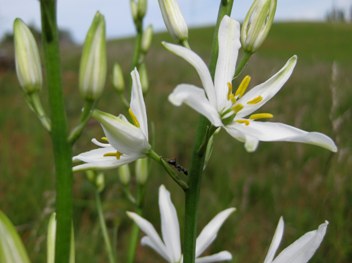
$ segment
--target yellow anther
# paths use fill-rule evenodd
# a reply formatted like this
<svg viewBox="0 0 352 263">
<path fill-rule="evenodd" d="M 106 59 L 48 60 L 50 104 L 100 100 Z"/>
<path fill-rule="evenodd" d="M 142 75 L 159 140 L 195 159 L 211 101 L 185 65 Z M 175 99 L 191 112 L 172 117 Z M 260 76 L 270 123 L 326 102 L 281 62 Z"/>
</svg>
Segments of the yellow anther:
<svg viewBox="0 0 352 263">
<path fill-rule="evenodd" d="M 104 155 L 104 157 L 115 157 L 118 161 L 122 155 L 122 153 L 118 151 L 114 152 L 112 152 L 106 153 Z"/>
<path fill-rule="evenodd" d="M 231 99 L 233 96 L 232 92 L 232 88 L 233 88 L 231 83 L 229 82 L 227 83 L 228 89 L 227 100 L 231 100 Z"/>
<path fill-rule="evenodd" d="M 140 127 L 140 123 L 139 123 L 137 118 L 133 112 L 131 108 L 130 107 L 128 111 L 134 125 L 139 128 Z"/>
<path fill-rule="evenodd" d="M 267 113 L 257 113 L 259 114 L 254 114 L 250 115 L 249 119 L 255 120 L 260 119 L 268 119 L 273 118 L 273 114 Z"/>
<path fill-rule="evenodd" d="M 236 113 L 237 113 L 241 110 L 242 110 L 244 106 L 242 104 L 238 103 L 232 106 L 232 111 Z"/>
<path fill-rule="evenodd" d="M 108 143 L 108 141 L 107 137 L 101 137 L 101 140 Z"/>
<path fill-rule="evenodd" d="M 252 78 L 248 75 L 244 77 L 235 93 L 235 98 L 239 98 L 243 96 L 243 95 L 247 89 L 249 85 L 251 79 Z"/>
<path fill-rule="evenodd" d="M 250 121 L 245 119 L 240 119 L 242 120 L 236 120 L 237 123 L 244 124 L 247 126 L 250 124 Z"/>
<path fill-rule="evenodd" d="M 262 101 L 263 99 L 263 97 L 262 96 L 258 96 L 253 99 L 248 101 L 247 104 L 256 104 Z"/>
</svg>

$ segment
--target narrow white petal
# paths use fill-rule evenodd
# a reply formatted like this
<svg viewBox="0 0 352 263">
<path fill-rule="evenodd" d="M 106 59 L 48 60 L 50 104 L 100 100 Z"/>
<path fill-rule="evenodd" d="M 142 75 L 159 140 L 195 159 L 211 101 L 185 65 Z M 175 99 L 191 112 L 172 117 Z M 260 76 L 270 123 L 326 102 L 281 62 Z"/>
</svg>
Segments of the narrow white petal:
<svg viewBox="0 0 352 263">
<path fill-rule="evenodd" d="M 137 118 L 138 121 L 140 125 L 140 127 L 144 133 L 146 138 L 148 138 L 148 123 L 147 119 L 146 108 L 143 96 L 142 87 L 140 80 L 140 77 L 138 72 L 135 68 L 131 73 L 132 81 L 132 87 L 131 98 L 130 107 L 133 112 Z"/>
<path fill-rule="evenodd" d="M 210 103 L 206 97 L 203 89 L 187 84 L 182 84 L 177 86 L 174 90 L 169 96 L 169 101 L 176 106 L 179 106 L 184 103 L 186 104 L 196 111 L 204 116 L 215 126 L 221 126 L 222 124 L 221 120 L 217 111 L 215 107 Z"/>
<path fill-rule="evenodd" d="M 144 239 L 144 244 L 148 244 L 151 248 L 155 249 L 155 251 L 164 257 L 168 255 L 167 250 L 165 246 L 152 224 L 137 214 L 132 212 L 127 212 L 127 214 L 138 226 L 147 236 L 149 238 L 146 242 Z"/>
<path fill-rule="evenodd" d="M 103 143 L 99 141 L 95 138 L 94 138 L 90 141 L 92 141 L 92 143 L 100 147 L 111 147 L 111 144 L 105 143 Z"/>
<path fill-rule="evenodd" d="M 168 252 L 167 254 L 170 256 L 171 262 L 179 262 L 181 255 L 180 232 L 178 219 L 176 210 L 170 198 L 170 194 L 162 184 L 159 189 L 159 206 L 161 219 L 161 223 L 162 235 L 164 243 Z"/>
<path fill-rule="evenodd" d="M 259 108 L 263 105 L 274 96 L 275 96 L 278 91 L 282 88 L 291 75 L 293 71 L 297 61 L 297 57 L 293 55 L 287 62 L 277 73 L 265 82 L 253 88 L 245 94 L 242 98 L 237 101 L 245 107 L 240 111 L 238 112 L 237 116 L 242 117 L 247 116 Z M 259 103 L 253 104 L 246 103 L 259 96 L 263 97 Z"/>
<path fill-rule="evenodd" d="M 221 252 L 208 256 L 203 257 L 199 258 L 196 259 L 196 263 L 210 263 L 217 262 L 228 261 L 232 260 L 232 256 L 230 252 L 226 251 L 221 251 Z"/>
<path fill-rule="evenodd" d="M 229 208 L 217 214 L 203 229 L 199 235 L 196 241 L 196 257 L 197 257 L 204 252 L 215 239 L 220 228 L 231 213 L 235 211 L 235 208 Z"/>
<path fill-rule="evenodd" d="M 227 130 L 236 130 L 240 136 L 241 134 L 255 138 L 260 141 L 278 141 L 297 142 L 310 144 L 319 146 L 327 149 L 331 151 L 336 152 L 337 148 L 335 144 L 332 139 L 325 135 L 321 133 L 317 132 L 309 132 L 281 123 L 256 121 L 248 120 L 251 123 L 248 125 L 242 124 L 235 122 L 227 126 Z"/>
<path fill-rule="evenodd" d="M 207 97 L 212 105 L 216 106 L 216 98 L 215 94 L 214 85 L 210 74 L 207 66 L 204 62 L 196 53 L 191 50 L 178 45 L 171 44 L 169 43 L 163 42 L 164 47 L 171 52 L 187 61 L 189 63 L 194 67 L 198 74 L 201 80 L 203 86 L 205 90 Z"/>
<path fill-rule="evenodd" d="M 167 253 L 166 248 L 165 246 L 161 247 L 157 244 L 148 236 L 144 236 L 141 240 L 141 244 L 144 246 L 149 246 L 151 248 L 160 255 L 167 261 L 170 262 L 170 258 L 169 257 L 166 253 Z"/>
<path fill-rule="evenodd" d="M 105 154 L 109 153 L 116 152 L 116 149 L 112 147 L 107 147 L 103 148 L 100 148 L 96 149 L 81 153 L 80 154 L 73 157 L 73 162 L 81 161 L 84 162 L 103 161 L 105 159 L 111 157 L 104 157 Z"/>
<path fill-rule="evenodd" d="M 230 101 L 227 100 L 228 88 L 227 83 L 231 83 L 235 72 L 237 58 L 238 56 L 238 52 L 241 46 L 240 39 L 240 27 L 239 23 L 235 20 L 225 15 L 220 24 L 218 35 L 219 47 L 219 52 L 216 66 L 215 79 L 214 83 L 217 102 L 217 110 L 220 111 L 226 108 L 230 105 Z"/>
<path fill-rule="evenodd" d="M 297 240 L 281 252 L 278 256 L 272 263 L 305 263 L 309 261 L 316 251 L 320 245 L 325 235 L 328 223 L 327 220 L 325 223 L 321 224 L 317 230 L 309 232 L 304 235 Z"/>
<path fill-rule="evenodd" d="M 279 221 L 275 232 L 271 243 L 269 248 L 268 252 L 264 261 L 264 263 L 271 263 L 281 242 L 283 234 L 284 228 L 284 222 L 282 217 L 281 216 Z"/>
</svg>

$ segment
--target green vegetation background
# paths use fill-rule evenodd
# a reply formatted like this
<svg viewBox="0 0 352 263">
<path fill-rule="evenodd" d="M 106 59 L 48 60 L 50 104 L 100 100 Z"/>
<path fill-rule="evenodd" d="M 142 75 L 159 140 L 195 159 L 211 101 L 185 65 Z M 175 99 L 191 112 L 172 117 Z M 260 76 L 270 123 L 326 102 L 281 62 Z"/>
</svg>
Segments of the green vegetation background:
<svg viewBox="0 0 352 263">
<path fill-rule="evenodd" d="M 351 123 L 352 115 L 352 24 L 302 23 L 276 23 L 265 44 L 250 61 L 244 73 L 252 76 L 251 87 L 265 80 L 273 74 L 294 54 L 298 55 L 298 64 L 292 76 L 284 88 L 262 111 L 274 113 L 275 121 L 283 122 L 311 131 L 320 131 L 332 137 L 338 145 L 339 152 L 334 154 L 314 146 L 285 143 L 261 143 L 257 151 L 250 154 L 244 150 L 243 145 L 222 131 L 216 138 L 214 151 L 203 181 L 199 229 L 203 226 L 218 212 L 231 206 L 238 208 L 223 227 L 209 253 L 225 249 L 233 253 L 235 262 L 261 262 L 264 258 L 280 215 L 284 217 L 286 225 L 281 249 L 309 230 L 316 229 L 325 219 L 330 222 L 325 240 L 311 262 L 330 262 L 345 263 L 352 262 L 352 154 Z M 0 207 L 17 226 L 33 262 L 45 262 L 45 233 L 49 213 L 53 210 L 55 197 L 54 193 L 53 162 L 49 137 L 41 128 L 35 117 L 26 106 L 13 69 L 0 68 Z M 159 43 L 163 40 L 171 40 L 165 33 L 155 36 L 152 48 L 147 58 L 150 86 L 146 101 L 149 120 L 153 123 L 156 151 L 165 156 L 177 159 L 183 166 L 188 167 L 198 115 L 187 107 L 176 108 L 167 101 L 167 96 L 178 83 L 200 84 L 197 75 L 188 64 L 165 51 Z M 94 205 L 94 193 L 83 174 L 74 174 L 74 188 L 76 247 L 77 262 L 107 262 Z M 118 228 L 117 246 L 119 262 L 123 262 L 131 223 L 126 217 L 125 211 L 134 209 L 125 199 L 116 171 L 110 171 L 106 178 L 106 188 L 103 194 L 105 214 L 110 230 Z M 80 47 L 69 45 L 62 45 L 63 79 L 67 110 L 72 128 L 78 119 L 82 102 L 78 95 L 77 84 Z M 146 218 L 159 225 L 159 213 L 157 205 L 158 186 L 163 183 L 170 189 L 182 223 L 182 209 L 183 195 L 163 171 L 153 165 L 148 183 L 144 209 Z M 110 41 L 108 54 L 110 66 L 116 61 L 122 64 L 128 82 L 133 46 L 132 39 Z M 193 29 L 190 34 L 190 44 L 206 61 L 209 57 L 213 29 Z M 97 108 L 117 114 L 125 110 L 112 88 L 110 75 L 105 93 Z M 102 132 L 98 124 L 92 120 L 74 150 L 75 154 L 94 148 L 90 141 L 92 137 L 100 138 Z M 139 245 L 136 262 L 162 262 L 157 254 Z M 8 57 L 13 55 L 12 47 L 4 45 Z M 336 64 L 335 76 L 332 73 L 332 64 Z M 46 92 L 44 88 L 42 94 L 45 101 Z"/>
</svg>

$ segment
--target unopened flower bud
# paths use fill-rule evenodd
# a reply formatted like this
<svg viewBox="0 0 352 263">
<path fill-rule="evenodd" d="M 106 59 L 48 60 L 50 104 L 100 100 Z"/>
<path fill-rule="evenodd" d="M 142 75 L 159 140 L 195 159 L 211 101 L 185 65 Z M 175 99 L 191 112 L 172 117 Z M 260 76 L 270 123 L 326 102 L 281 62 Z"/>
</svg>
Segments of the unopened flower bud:
<svg viewBox="0 0 352 263">
<path fill-rule="evenodd" d="M 98 192 L 102 192 L 104 190 L 105 186 L 105 181 L 104 174 L 101 172 L 98 173 L 92 170 L 88 170 L 86 173 L 87 178 L 90 183 L 95 187 Z"/>
<path fill-rule="evenodd" d="M 86 36 L 81 59 L 79 80 L 79 84 L 80 92 L 83 98 L 87 100 L 95 100 L 99 99 L 101 95 L 104 88 L 106 78 L 107 68 L 106 48 L 105 29 L 105 21 L 104 16 L 97 12 Z"/>
<path fill-rule="evenodd" d="M 138 0 L 137 6 L 137 10 L 138 16 L 140 19 L 144 17 L 146 13 L 147 7 L 147 0 Z"/>
<path fill-rule="evenodd" d="M 31 32 L 22 20 L 17 18 L 14 22 L 14 33 L 15 55 L 16 70 L 18 79 L 23 90 L 28 94 L 32 93 L 37 92 L 41 89 L 42 85 L 42 73 L 39 53 L 37 45 L 35 40 Z"/>
<path fill-rule="evenodd" d="M 169 33 L 171 34 L 174 39 L 181 42 L 188 39 L 188 28 L 180 9 L 176 0 L 159 0 L 159 4 L 162 14 L 164 22 L 167 28 Z"/>
<path fill-rule="evenodd" d="M 147 53 L 147 52 L 149 49 L 150 48 L 153 36 L 153 29 L 152 25 L 149 25 L 145 30 L 142 37 L 141 50 L 143 53 Z"/>
<path fill-rule="evenodd" d="M 131 176 L 130 174 L 130 170 L 128 164 L 123 165 L 118 167 L 118 172 L 119 178 L 122 184 L 124 185 L 128 185 L 130 181 Z"/>
<path fill-rule="evenodd" d="M 138 184 L 143 185 L 144 185 L 148 178 L 148 159 L 146 158 L 141 158 L 143 159 L 138 159 L 136 162 L 135 170 L 136 174 L 136 179 Z"/>
<path fill-rule="evenodd" d="M 136 2 L 134 1 L 136 0 L 131 0 L 130 3 L 132 17 L 135 22 L 138 18 L 138 7 Z"/>
<path fill-rule="evenodd" d="M 261 45 L 265 39 L 269 32 L 273 22 L 276 10 L 277 0 L 254 0 L 254 1 L 247 14 L 243 23 L 241 30 L 241 40 L 242 48 L 247 52 L 252 53 L 256 51 Z"/>
<path fill-rule="evenodd" d="M 139 69 L 140 79 L 142 87 L 143 94 L 146 94 L 148 92 L 149 88 L 149 82 L 147 70 L 145 65 L 144 63 L 140 65 Z"/>
<path fill-rule="evenodd" d="M 118 63 L 115 63 L 113 67 L 113 71 L 112 82 L 113 86 L 118 93 L 122 93 L 124 91 L 125 85 L 124 79 L 121 67 Z"/>
</svg>

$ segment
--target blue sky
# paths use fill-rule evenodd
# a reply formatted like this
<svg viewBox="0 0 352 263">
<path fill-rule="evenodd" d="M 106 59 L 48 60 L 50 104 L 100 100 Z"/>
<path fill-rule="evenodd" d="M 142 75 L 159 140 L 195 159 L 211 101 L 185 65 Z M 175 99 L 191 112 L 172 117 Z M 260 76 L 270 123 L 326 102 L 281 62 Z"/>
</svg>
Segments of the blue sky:
<svg viewBox="0 0 352 263">
<path fill-rule="evenodd" d="M 75 40 L 79 42 L 83 40 L 92 18 L 97 10 L 105 15 L 107 23 L 107 34 L 108 38 L 131 35 L 134 33 L 132 20 L 130 15 L 129 0 L 58 0 L 58 22 L 60 27 L 70 30 Z M 334 5 L 347 10 L 352 4 L 352 0 L 278 0 L 276 20 L 323 20 L 327 11 Z M 6 32 L 11 31 L 13 21 L 17 16 L 26 22 L 40 27 L 39 0 L 0 0 L 0 37 Z M 186 20 L 189 26 L 209 25 L 215 22 L 219 0 L 178 0 Z M 157 32 L 165 29 L 159 9 L 157 0 L 149 0 L 148 11 L 145 21 L 146 25 L 152 23 Z M 235 0 L 234 9 L 231 17 L 242 20 L 252 1 L 250 0 Z"/>
</svg>

